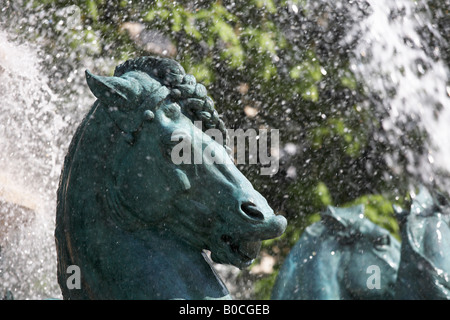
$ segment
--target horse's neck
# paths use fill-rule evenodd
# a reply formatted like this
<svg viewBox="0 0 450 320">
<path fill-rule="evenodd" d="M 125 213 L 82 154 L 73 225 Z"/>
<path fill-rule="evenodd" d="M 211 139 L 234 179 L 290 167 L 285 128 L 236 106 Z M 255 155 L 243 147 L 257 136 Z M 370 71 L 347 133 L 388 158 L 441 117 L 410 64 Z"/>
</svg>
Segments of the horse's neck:
<svg viewBox="0 0 450 320">
<path fill-rule="evenodd" d="M 117 262 L 120 269 L 120 273 L 129 285 L 130 292 L 127 298 L 142 299 L 229 299 L 229 293 L 211 265 L 205 258 L 201 251 L 180 240 L 168 230 L 143 230 L 131 233 L 121 232 L 114 241 L 120 240 L 121 256 Z"/>
</svg>

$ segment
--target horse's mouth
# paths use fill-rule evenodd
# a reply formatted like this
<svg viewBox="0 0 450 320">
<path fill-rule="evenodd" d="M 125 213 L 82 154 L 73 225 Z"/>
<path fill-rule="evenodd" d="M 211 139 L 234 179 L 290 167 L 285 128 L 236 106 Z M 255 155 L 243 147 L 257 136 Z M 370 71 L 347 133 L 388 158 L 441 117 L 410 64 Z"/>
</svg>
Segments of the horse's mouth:
<svg viewBox="0 0 450 320">
<path fill-rule="evenodd" d="M 230 236 L 225 234 L 221 236 L 221 240 L 228 246 L 233 254 L 239 257 L 240 262 L 238 266 L 241 268 L 248 267 L 258 255 L 261 247 L 261 241 L 242 241 L 244 240 L 237 241 Z"/>
</svg>

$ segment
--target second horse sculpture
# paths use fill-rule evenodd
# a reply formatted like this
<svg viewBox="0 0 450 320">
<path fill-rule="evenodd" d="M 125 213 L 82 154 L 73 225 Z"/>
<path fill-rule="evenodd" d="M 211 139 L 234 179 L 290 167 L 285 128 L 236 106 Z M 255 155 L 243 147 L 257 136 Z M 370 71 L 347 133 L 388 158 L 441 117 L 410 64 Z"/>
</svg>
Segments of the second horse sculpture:
<svg viewBox="0 0 450 320">
<path fill-rule="evenodd" d="M 272 293 L 272 299 L 293 300 L 386 299 L 393 298 L 400 255 L 400 243 L 386 230 L 376 225 L 364 217 L 364 209 L 362 205 L 346 208 L 340 208 L 329 206 L 321 215 L 321 221 L 317 222 L 306 228 L 300 239 L 291 250 L 280 271 Z M 372 283 L 369 278 L 374 271 L 382 275 L 379 279 L 379 283 Z M 371 285 L 377 286 L 375 290 Z"/>
<path fill-rule="evenodd" d="M 75 134 L 66 157 L 59 185 L 55 236 L 58 256 L 58 279 L 64 299 L 217 299 L 230 298 L 229 293 L 203 254 L 204 249 L 210 250 L 213 261 L 232 265 L 242 268 L 248 266 L 258 254 L 262 240 L 280 236 L 286 227 L 286 218 L 275 215 L 263 196 L 253 189 L 251 184 L 234 165 L 223 146 L 212 139 L 194 125 L 192 121 L 201 120 L 204 128 L 216 128 L 226 135 L 226 130 L 204 88 L 175 61 L 161 58 L 143 57 L 128 61 L 117 67 L 113 77 L 96 76 L 86 72 L 88 86 L 98 99 L 81 124 Z M 189 149 L 201 156 L 201 160 L 191 164 L 176 164 L 172 161 L 173 149 L 180 139 L 190 142 Z M 72 265 L 78 266 L 81 274 L 80 289 L 67 288 L 68 268 Z M 216 161 L 206 158 L 213 153 Z"/>
<path fill-rule="evenodd" d="M 309 226 L 289 254 L 279 273 L 272 295 L 273 299 L 435 299 L 450 299 L 450 201 L 435 191 L 433 196 L 427 189 L 422 187 L 420 193 L 414 198 L 410 209 L 406 211 L 395 208 L 401 229 L 401 246 L 387 231 L 364 218 L 362 206 L 343 208 L 328 207 L 321 215 L 321 221 Z M 379 286 L 373 286 L 372 276 L 373 271 L 378 271 Z"/>
</svg>

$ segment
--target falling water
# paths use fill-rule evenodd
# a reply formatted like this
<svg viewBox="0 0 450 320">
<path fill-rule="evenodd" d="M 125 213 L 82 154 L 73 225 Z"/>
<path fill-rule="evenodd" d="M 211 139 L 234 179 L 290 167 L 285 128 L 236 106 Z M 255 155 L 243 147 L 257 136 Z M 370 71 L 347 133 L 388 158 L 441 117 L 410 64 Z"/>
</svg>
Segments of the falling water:
<svg viewBox="0 0 450 320">
<path fill-rule="evenodd" d="M 0 206 L 1 214 L 0 245 L 2 250 L 0 257 L 0 294 L 4 294 L 9 289 L 17 299 L 31 298 L 58 297 L 55 274 L 56 260 L 53 237 L 55 196 L 62 154 L 55 141 L 64 126 L 63 118 L 58 112 L 55 104 L 56 96 L 47 84 L 49 79 L 41 72 L 36 49 L 26 45 L 18 45 L 8 41 L 6 32 L 0 31 L 0 91 L 1 95 L 0 110 Z"/>
<path fill-rule="evenodd" d="M 412 126 L 417 126 L 429 136 L 429 146 L 422 158 L 408 149 L 404 153 L 408 160 L 409 166 L 408 171 L 422 182 L 437 185 L 445 190 L 449 190 L 450 156 L 450 101 L 449 70 L 442 58 L 440 50 L 448 48 L 448 45 L 432 24 L 430 12 L 426 6 L 419 10 L 421 3 L 409 0 L 369 0 L 370 14 L 359 22 L 348 34 L 345 41 L 353 41 L 358 38 L 351 67 L 365 85 L 367 91 L 378 94 L 383 113 L 386 109 L 390 116 L 383 120 L 383 128 L 392 133 L 387 137 L 392 145 L 396 145 L 400 152 L 405 149 L 403 137 Z M 428 31 L 427 35 L 433 37 L 441 45 L 431 46 L 420 32 Z M 397 154 L 386 155 L 389 164 L 396 170 Z"/>
</svg>

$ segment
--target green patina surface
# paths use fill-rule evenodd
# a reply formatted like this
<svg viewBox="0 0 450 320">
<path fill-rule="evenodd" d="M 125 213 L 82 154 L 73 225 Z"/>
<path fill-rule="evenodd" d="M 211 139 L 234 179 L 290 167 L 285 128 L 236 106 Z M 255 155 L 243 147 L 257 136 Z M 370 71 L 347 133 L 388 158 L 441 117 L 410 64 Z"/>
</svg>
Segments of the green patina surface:
<svg viewBox="0 0 450 320">
<path fill-rule="evenodd" d="M 450 299 L 450 200 L 438 192 L 422 188 L 414 200 L 409 211 L 399 211 L 402 238 L 401 259 L 396 286 L 396 297 L 400 299 L 426 300 L 437 299 Z"/>
<path fill-rule="evenodd" d="M 265 199 L 234 165 L 223 145 L 218 143 L 192 123 L 201 120 L 204 128 L 216 128 L 226 136 L 226 129 L 205 89 L 174 60 L 142 56 L 119 65 L 112 77 L 97 76 L 86 71 L 87 83 L 97 100 L 77 130 L 68 151 L 60 181 L 55 232 L 58 257 L 58 281 L 65 299 L 225 299 L 230 298 L 228 291 L 211 266 L 203 250 L 209 250 L 213 261 L 243 268 L 248 267 L 258 255 L 262 240 L 280 236 L 286 228 L 286 218 L 275 215 Z M 191 149 L 204 157 L 199 164 L 176 164 L 170 159 L 176 141 L 172 141 L 174 135 L 191 142 Z M 76 264 L 81 272 L 81 289 L 67 288 L 67 267 Z M 215 155 L 216 162 L 208 161 L 204 152 L 206 148 Z"/>
<path fill-rule="evenodd" d="M 281 269 L 272 293 L 272 299 L 323 299 L 327 300 L 352 299 L 386 299 L 393 298 L 397 271 L 400 258 L 400 243 L 386 230 L 376 225 L 364 217 L 364 205 L 357 205 L 347 208 L 339 208 L 331 206 L 321 213 L 321 220 L 306 228 L 300 239 L 291 250 Z M 371 274 L 366 271 L 372 266 L 377 266 L 380 277 L 379 287 L 375 289 L 366 284 Z"/>
<path fill-rule="evenodd" d="M 401 231 L 401 244 L 385 229 L 376 225 L 364 217 L 364 206 L 360 205 L 344 208 L 329 206 L 327 210 L 321 213 L 321 220 L 308 227 L 291 250 L 278 275 L 272 294 L 272 299 L 413 299 L 450 299 L 450 210 L 450 202 L 446 197 L 436 192 L 430 192 L 422 187 L 420 191 L 413 199 L 409 210 L 395 208 Z M 374 277 L 378 277 L 379 281 L 378 286 Z"/>
</svg>

